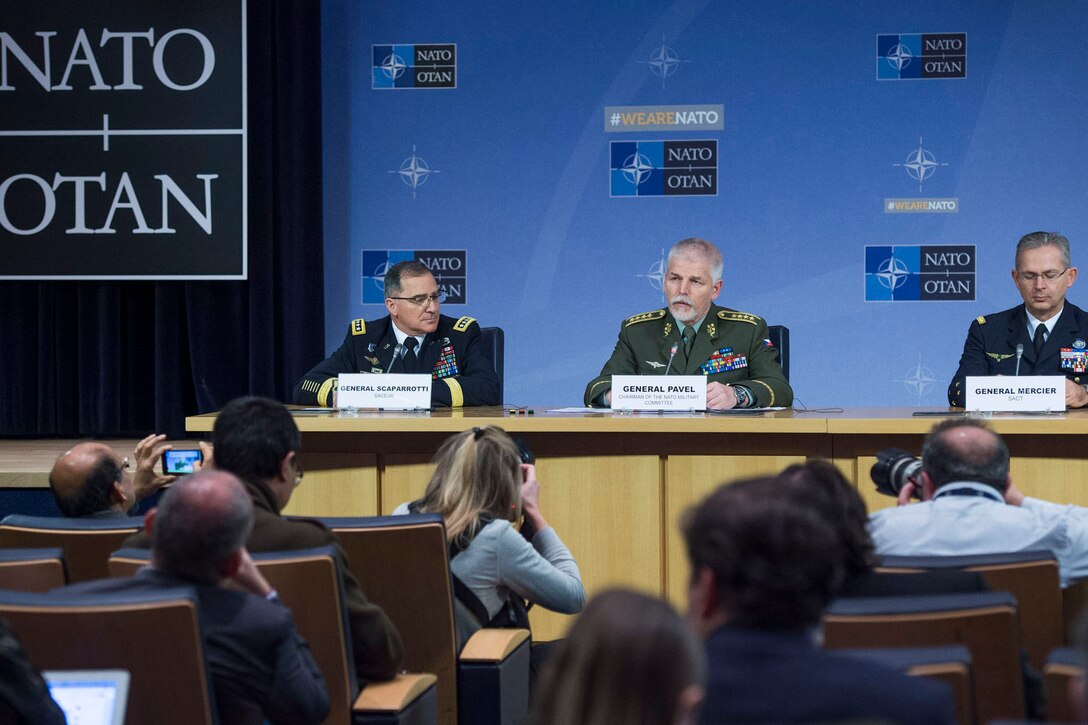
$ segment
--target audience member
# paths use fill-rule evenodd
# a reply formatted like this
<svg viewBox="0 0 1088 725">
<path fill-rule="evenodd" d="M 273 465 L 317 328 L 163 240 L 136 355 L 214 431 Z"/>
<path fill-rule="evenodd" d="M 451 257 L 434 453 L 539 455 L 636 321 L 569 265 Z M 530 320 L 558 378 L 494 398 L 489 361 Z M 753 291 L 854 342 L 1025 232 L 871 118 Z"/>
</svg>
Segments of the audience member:
<svg viewBox="0 0 1088 725">
<path fill-rule="evenodd" d="M 66 721 L 64 714 L 51 697 L 46 684 L 38 668 L 29 661 L 20 643 L 5 621 L 0 618 L 0 723 L 7 725 L 64 725 Z"/>
<path fill-rule="evenodd" d="M 301 444 L 301 436 L 291 414 L 281 403 L 265 398 L 245 397 L 229 402 L 218 415 L 213 429 L 214 459 L 211 465 L 238 477 L 252 499 L 255 511 L 253 528 L 245 544 L 250 551 L 259 552 L 303 549 L 331 545 L 336 547 L 337 559 L 343 578 L 354 658 L 358 676 L 363 681 L 389 680 L 400 670 L 404 649 L 395 627 L 381 608 L 367 601 L 349 570 L 347 559 L 334 534 L 318 521 L 309 519 L 285 519 L 280 514 L 304 476 L 298 455 Z M 146 548 L 150 542 L 144 531 L 129 538 L 124 545 Z"/>
<path fill-rule="evenodd" d="M 794 485 L 775 478 L 749 480 L 722 486 L 684 515 L 682 530 L 691 567 L 688 615 L 705 642 L 708 662 L 707 696 L 702 710 L 701 723 L 829 722 L 865 719 L 904 724 L 945 724 L 951 722 L 951 695 L 941 683 L 903 676 L 895 671 L 818 649 L 813 636 L 826 605 L 843 580 L 845 555 L 838 534 L 818 514 L 789 494 Z"/>
<path fill-rule="evenodd" d="M 163 452 L 173 447 L 165 441 L 166 436 L 152 434 L 140 441 L 135 448 L 135 472 L 129 473 L 130 464 L 127 457 L 122 458 L 107 445 L 96 442 L 82 442 L 58 457 L 51 470 L 49 477 L 50 488 L 57 505 L 66 518 L 124 518 L 134 505 L 174 480 L 174 476 L 156 474 L 155 467 Z"/>
<path fill-rule="evenodd" d="M 704 693 L 705 659 L 702 647 L 691 628 L 668 603 L 654 597 L 624 589 L 612 589 L 594 596 L 549 659 L 543 670 L 530 721 L 531 725 L 566 725 L 573 722 L 583 725 L 693 725 Z"/>
<path fill-rule="evenodd" d="M 923 446 L 921 479 L 922 503 L 907 505 L 916 487 L 911 483 L 903 487 L 899 499 L 900 506 L 876 512 L 870 517 L 870 530 L 878 555 L 971 555 L 1037 550 L 1051 550 L 1059 562 L 1062 586 L 1088 575 L 1088 508 L 1057 504 L 1026 496 L 1013 485 L 1009 471 L 1009 453 L 1003 439 L 975 418 L 952 418 L 934 425 Z"/>
<path fill-rule="evenodd" d="M 132 577 L 106 579 L 73 585 L 54 591 L 63 596 L 148 591 L 192 585 L 197 595 L 220 723 L 253 722 L 255 717 L 283 723 L 317 723 L 325 719 L 330 707 L 325 683 L 304 642 L 295 629 L 290 611 L 279 603 L 277 595 L 254 564 L 244 546 L 254 522 L 253 504 L 239 481 L 230 473 L 207 470 L 179 480 L 164 496 L 158 508 L 148 512 L 144 525 L 152 540 L 151 564 Z"/>
<path fill-rule="evenodd" d="M 560 613 L 576 613 L 584 607 L 586 595 L 576 562 L 555 531 L 549 525 L 540 510 L 540 487 L 534 465 L 521 463 L 517 446 L 501 427 L 487 426 L 469 429 L 445 440 L 435 457 L 436 468 L 421 500 L 399 506 L 393 514 L 415 512 L 443 514 L 451 552 L 451 573 L 469 589 L 457 592 L 457 628 L 462 643 L 481 627 L 509 625 L 507 607 L 510 594 Z M 515 527 L 524 514 L 525 522 L 520 533 Z M 463 601 L 462 594 L 467 594 L 471 601 Z"/>
<path fill-rule="evenodd" d="M 845 555 L 843 584 L 835 597 L 891 596 L 921 594 L 934 594 L 988 591 L 989 587 L 984 576 L 977 572 L 936 569 L 924 572 L 894 573 L 874 571 L 876 560 L 873 543 L 868 531 L 868 516 L 865 504 L 855 488 L 831 462 L 812 458 L 804 463 L 790 466 L 779 477 L 793 485 L 793 491 L 802 505 L 808 506 L 836 531 Z"/>
</svg>

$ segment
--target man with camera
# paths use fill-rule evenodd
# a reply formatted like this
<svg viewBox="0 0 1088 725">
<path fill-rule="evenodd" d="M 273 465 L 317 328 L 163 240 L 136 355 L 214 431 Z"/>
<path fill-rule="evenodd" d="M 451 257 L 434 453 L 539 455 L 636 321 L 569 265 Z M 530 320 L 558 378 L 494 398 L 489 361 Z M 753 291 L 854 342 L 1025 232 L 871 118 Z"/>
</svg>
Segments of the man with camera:
<svg viewBox="0 0 1088 725">
<path fill-rule="evenodd" d="M 1028 497 L 1013 485 L 1009 473 L 1009 453 L 1005 442 L 982 421 L 971 418 L 951 418 L 935 425 L 925 440 L 919 472 L 907 455 L 892 461 L 880 460 L 872 472 L 880 492 L 898 496 L 899 506 L 872 513 L 869 526 L 878 555 L 925 556 L 990 554 L 1042 549 L 1052 551 L 1059 563 L 1062 586 L 1088 576 L 1088 508 L 1058 504 Z M 922 503 L 910 504 L 910 498 L 920 496 Z"/>
</svg>

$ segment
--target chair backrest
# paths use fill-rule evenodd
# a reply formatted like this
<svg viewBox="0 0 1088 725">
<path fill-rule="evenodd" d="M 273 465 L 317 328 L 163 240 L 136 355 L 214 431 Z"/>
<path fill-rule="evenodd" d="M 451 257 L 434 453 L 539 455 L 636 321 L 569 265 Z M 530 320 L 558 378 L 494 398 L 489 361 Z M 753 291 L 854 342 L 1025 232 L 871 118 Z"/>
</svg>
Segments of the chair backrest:
<svg viewBox="0 0 1088 725">
<path fill-rule="evenodd" d="M 395 624 L 404 644 L 406 670 L 414 672 L 430 672 L 437 676 L 439 723 L 456 722 L 457 704 L 457 649 L 453 610 L 453 598 L 443 518 L 436 514 L 356 518 L 322 518 L 322 522 L 336 534 L 348 558 L 348 565 L 368 600 L 381 606 Z"/>
<path fill-rule="evenodd" d="M 66 575 L 62 550 L 58 548 L 44 548 L 40 549 L 0 549 L 0 589 L 42 593 L 66 585 Z"/>
<path fill-rule="evenodd" d="M 55 595 L 0 591 L 0 616 L 7 620 L 21 642 L 28 658 L 43 670 L 125 669 L 131 676 L 126 722 L 185 725 L 216 722 L 212 690 L 199 623 L 198 605 L 191 589 L 177 588 L 154 593 L 90 595 L 72 599 Z"/>
<path fill-rule="evenodd" d="M 43 517 L 12 514 L 0 521 L 0 548 L 47 548 L 58 547 L 63 549 L 69 584 L 107 577 L 107 563 L 110 553 L 119 548 L 124 540 L 142 527 L 142 519 L 74 519 L 58 517 Z"/>
<path fill-rule="evenodd" d="M 971 652 L 974 680 L 974 708 L 978 722 L 985 723 L 1001 718 L 1012 719 L 1024 717 L 1024 699 L 1020 665 L 1020 643 L 1015 599 L 1004 591 L 972 594 L 840 599 L 831 604 L 824 616 L 824 646 L 829 649 L 933 646 L 965 644 Z"/>
<path fill-rule="evenodd" d="M 1063 644 L 1063 600 L 1058 562 L 1051 551 L 1026 551 L 998 554 L 945 557 L 883 557 L 879 569 L 885 571 L 914 571 L 930 569 L 962 569 L 982 573 L 992 590 L 1010 592 L 1017 600 L 1021 641 L 1034 667 L 1041 670 L 1049 652 Z"/>
<path fill-rule="evenodd" d="M 499 400 L 502 405 L 504 388 L 504 331 L 499 327 L 481 327 L 481 337 L 479 342 L 487 352 L 491 359 L 499 381 Z"/>
<path fill-rule="evenodd" d="M 962 725 L 974 723 L 971 660 L 970 650 L 962 645 L 947 645 L 949 646 L 837 650 L 844 655 L 874 661 L 910 676 L 931 678 L 941 681 L 948 685 L 953 695 L 955 720 Z"/>
<path fill-rule="evenodd" d="M 1070 697 L 1070 682 L 1076 678 L 1085 676 L 1085 662 L 1079 651 L 1073 648 L 1058 648 L 1050 653 L 1042 669 L 1047 703 L 1047 720 L 1051 722 L 1077 722 L 1078 716 Z"/>
<path fill-rule="evenodd" d="M 790 337 L 789 328 L 781 325 L 768 325 L 769 339 L 778 352 L 779 361 L 785 378 L 789 381 L 790 341 Z"/>
<path fill-rule="evenodd" d="M 312 549 L 252 554 L 254 561 L 271 586 L 277 590 L 281 600 L 292 612 L 297 630 L 308 643 L 312 656 L 324 676 L 329 695 L 330 711 L 325 721 L 326 725 L 349 725 L 352 721 L 352 707 L 358 688 L 351 647 L 342 578 L 336 564 L 334 547 L 325 546 Z"/>
</svg>

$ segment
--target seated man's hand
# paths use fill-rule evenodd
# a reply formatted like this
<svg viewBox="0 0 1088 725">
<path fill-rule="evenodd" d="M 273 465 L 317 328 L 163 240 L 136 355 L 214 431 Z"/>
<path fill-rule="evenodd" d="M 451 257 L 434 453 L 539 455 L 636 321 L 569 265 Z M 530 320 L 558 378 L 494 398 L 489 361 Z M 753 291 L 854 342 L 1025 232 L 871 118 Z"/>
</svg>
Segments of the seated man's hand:
<svg viewBox="0 0 1088 725">
<path fill-rule="evenodd" d="M 203 460 L 196 465 L 198 471 L 206 468 L 210 469 L 214 468 L 214 449 L 211 443 L 204 441 L 197 442 L 202 455 Z"/>
<path fill-rule="evenodd" d="M 243 548 L 239 550 L 240 558 L 237 568 L 232 575 L 226 577 L 220 581 L 220 585 L 226 588 L 252 593 L 263 597 L 268 595 L 273 589 L 253 561 L 247 549 Z"/>
<path fill-rule="evenodd" d="M 1067 407 L 1074 408 L 1079 408 L 1088 405 L 1088 393 L 1083 386 L 1066 378 L 1066 391 L 1065 400 Z"/>
<path fill-rule="evenodd" d="M 706 403 L 708 409 L 716 409 L 721 410 L 734 408 L 737 404 L 737 400 L 735 392 L 731 386 L 716 382 L 709 382 L 707 385 L 706 395 L 707 399 Z"/>
<path fill-rule="evenodd" d="M 607 406 L 611 407 L 611 388 L 605 392 L 604 397 L 605 402 Z"/>
<path fill-rule="evenodd" d="M 146 437 L 137 444 L 134 454 L 135 462 L 133 477 L 135 501 L 137 502 L 156 492 L 163 486 L 175 480 L 176 476 L 168 475 L 161 475 L 156 472 L 155 467 L 164 452 L 172 449 L 172 445 L 165 442 L 166 436 L 162 434 L 153 434 Z"/>
</svg>

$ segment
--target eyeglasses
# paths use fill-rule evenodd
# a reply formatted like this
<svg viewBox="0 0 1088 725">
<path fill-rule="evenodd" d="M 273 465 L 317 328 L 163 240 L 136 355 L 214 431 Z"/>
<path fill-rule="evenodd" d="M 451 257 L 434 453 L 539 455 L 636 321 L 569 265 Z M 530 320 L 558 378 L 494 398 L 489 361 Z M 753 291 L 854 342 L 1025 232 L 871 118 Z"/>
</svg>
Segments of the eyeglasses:
<svg viewBox="0 0 1088 725">
<path fill-rule="evenodd" d="M 1052 270 L 1041 273 L 1029 272 L 1017 272 L 1017 275 L 1020 280 L 1031 283 L 1041 278 L 1048 282 L 1054 281 L 1060 276 L 1064 274 L 1068 271 L 1069 267 L 1059 271 Z"/>
<path fill-rule="evenodd" d="M 439 292 L 429 295 L 418 295 L 411 297 L 399 297 L 389 296 L 388 299 L 400 300 L 409 302 L 414 305 L 422 307 L 431 302 L 443 303 L 447 296 L 445 292 Z"/>
<path fill-rule="evenodd" d="M 294 461 L 294 465 L 296 469 L 296 476 L 294 484 L 295 488 L 300 485 L 304 477 L 304 471 L 298 458 L 296 454 Z"/>
<path fill-rule="evenodd" d="M 123 477 L 124 471 L 129 469 L 130 465 L 128 457 L 124 457 L 118 467 L 117 478 L 118 481 L 121 481 Z"/>
</svg>

